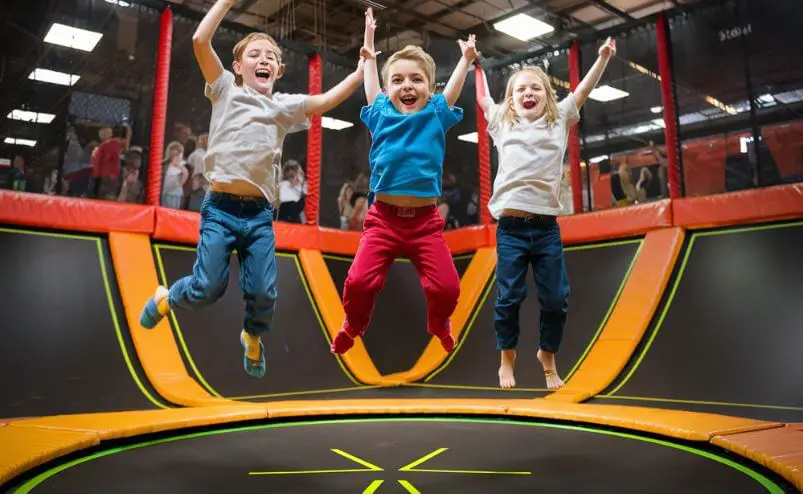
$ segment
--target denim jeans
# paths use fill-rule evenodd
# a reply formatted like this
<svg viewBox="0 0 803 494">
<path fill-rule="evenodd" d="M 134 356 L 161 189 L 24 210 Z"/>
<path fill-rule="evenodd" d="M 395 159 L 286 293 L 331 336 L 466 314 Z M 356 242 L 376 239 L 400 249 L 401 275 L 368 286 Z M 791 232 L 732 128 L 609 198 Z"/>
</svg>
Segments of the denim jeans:
<svg viewBox="0 0 803 494">
<path fill-rule="evenodd" d="M 554 218 L 536 217 L 532 219 L 501 217 L 497 229 L 497 282 L 498 292 L 495 304 L 495 327 L 498 350 L 507 350 L 516 348 L 520 331 L 519 310 L 527 295 L 526 278 L 528 267 L 532 266 L 540 304 L 540 349 L 551 352 L 557 352 L 563 337 L 563 331 L 567 315 L 570 290 L 559 226 Z"/>
<path fill-rule="evenodd" d="M 200 236 L 197 248 L 197 255 L 192 274 L 177 281 L 170 289 L 169 303 L 171 307 L 192 310 L 214 303 L 224 294 L 229 280 L 229 257 L 236 248 L 240 269 L 239 283 L 244 294 L 245 308 L 243 327 L 248 333 L 256 335 L 269 330 L 271 326 L 277 297 L 277 270 L 275 256 L 275 239 L 272 224 L 273 216 L 272 205 L 264 198 L 250 198 L 246 200 L 230 194 L 209 192 L 204 200 L 201 209 Z"/>
</svg>

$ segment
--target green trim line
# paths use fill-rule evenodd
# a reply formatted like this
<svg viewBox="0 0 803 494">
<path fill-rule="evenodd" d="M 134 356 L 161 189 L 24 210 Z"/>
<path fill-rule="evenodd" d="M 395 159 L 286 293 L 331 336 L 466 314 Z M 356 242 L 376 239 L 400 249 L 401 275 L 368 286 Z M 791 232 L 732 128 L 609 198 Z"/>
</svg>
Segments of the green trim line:
<svg viewBox="0 0 803 494">
<path fill-rule="evenodd" d="M 783 490 L 770 479 L 746 466 L 712 452 L 655 438 L 639 436 L 633 433 L 598 429 L 588 426 L 501 419 L 479 418 L 423 418 L 417 417 L 395 418 L 372 418 L 327 420 L 256 425 L 193 433 L 142 442 L 125 446 L 115 447 L 50 468 L 24 483 L 16 492 L 21 494 L 25 494 L 52 477 L 71 468 L 96 459 L 131 450 L 189 439 L 235 432 L 291 427 L 353 423 L 404 422 L 440 422 L 497 424 L 549 428 L 585 432 L 640 441 L 660 446 L 668 447 L 714 461 L 743 473 L 763 486 L 771 494 L 783 494 Z"/>
<path fill-rule="evenodd" d="M 781 228 L 798 227 L 803 226 L 803 221 L 783 224 L 756 226 L 732 229 L 717 230 L 697 232 L 692 232 L 690 238 L 675 280 L 673 286 L 649 339 L 642 350 L 634 364 L 623 379 L 613 390 L 606 394 L 598 396 L 607 398 L 611 398 L 626 384 L 636 371 L 641 364 L 659 332 L 673 302 L 683 276 L 695 242 L 698 237 L 712 236 L 738 233 L 762 231 Z"/>
<path fill-rule="evenodd" d="M 361 493 L 364 494 L 371 494 L 375 493 L 384 482 L 384 480 L 375 480 Z"/>
<path fill-rule="evenodd" d="M 29 231 L 4 228 L 0 228 L 0 232 L 17 234 L 32 235 L 63 239 L 93 241 L 96 245 L 98 254 L 98 258 L 107 301 L 115 332 L 116 338 L 126 365 L 132 378 L 136 385 L 142 393 L 151 403 L 160 408 L 166 409 L 170 407 L 160 401 L 151 394 L 144 385 L 135 371 L 123 339 L 122 333 L 113 300 L 103 249 L 103 245 L 101 239 L 96 236 L 88 236 Z"/>
<path fill-rule="evenodd" d="M 633 267 L 641 251 L 643 238 L 629 240 L 615 241 L 597 244 L 569 247 L 564 248 L 564 252 L 568 252 L 635 244 L 639 244 L 619 287 L 604 317 L 583 353 L 575 363 L 566 377 L 566 382 L 572 376 L 590 351 L 608 320 L 618 300 L 629 277 Z M 474 326 L 475 321 L 488 296 L 496 281 L 496 275 L 492 274 L 487 286 L 476 305 L 455 349 L 441 365 L 424 379 L 425 383 L 430 381 L 447 367 L 457 355 L 460 349 L 467 339 Z M 533 390 L 541 391 L 540 387 Z M 516 388 L 521 392 L 521 388 Z"/>
<path fill-rule="evenodd" d="M 247 400 L 265 398 L 285 397 L 320 394 L 343 392 L 359 391 L 373 389 L 382 388 L 386 386 L 372 385 L 361 385 L 361 386 L 345 388 L 336 388 L 316 390 L 298 391 L 286 392 L 270 394 L 229 397 L 227 399 L 236 400 Z"/>
<path fill-rule="evenodd" d="M 217 392 L 205 379 L 196 365 L 186 344 L 175 311 L 171 310 L 169 316 L 171 321 L 183 353 L 189 363 L 192 370 L 197 379 L 210 394 L 216 397 L 222 398 L 222 395 Z M 157 244 L 153 244 L 154 253 L 156 254 L 157 263 L 161 280 L 163 286 L 169 287 L 170 285 L 167 279 L 163 260 L 161 254 L 161 249 L 166 248 L 172 250 L 195 252 L 196 249 L 176 246 L 168 246 Z"/>
<path fill-rule="evenodd" d="M 183 336 L 175 311 L 171 311 L 170 314 L 181 348 L 195 375 L 207 391 L 214 396 L 229 399 L 246 399 L 250 397 L 224 397 L 213 388 L 206 380 L 195 363 Z M 313 297 L 297 254 L 293 253 L 278 252 L 274 255 L 279 257 L 292 258 L 308 299 L 314 311 L 319 327 L 323 333 L 328 347 L 331 343 L 329 335 Z M 153 247 L 156 254 L 157 262 L 163 285 L 169 286 L 160 250 L 164 249 L 187 252 L 195 252 L 197 248 L 159 244 L 154 244 Z M 281 393 L 262 395 L 256 395 L 249 398 L 265 398 L 279 396 L 288 396 L 312 393 L 324 393 L 330 390 L 313 390 L 308 392 Z M 341 369 L 350 381 L 358 386 L 363 385 L 348 370 L 338 355 L 336 359 Z"/>
<path fill-rule="evenodd" d="M 583 352 L 574 365 L 566 375 L 564 381 L 568 382 L 592 349 L 603 329 L 608 322 L 609 318 L 618 302 L 622 292 L 628 281 L 635 264 L 640 255 L 643 245 L 643 239 L 638 239 L 639 244 L 637 249 L 632 258 L 614 297 L 611 302 L 607 311 L 594 334 Z M 633 242 L 616 243 L 616 245 L 628 244 Z"/>
<path fill-rule="evenodd" d="M 786 406 L 778 405 L 770 405 L 732 402 L 724 402 L 693 400 L 663 398 L 624 396 L 603 396 L 603 398 L 610 399 L 614 399 L 640 401 L 687 404 L 724 406 L 752 408 L 797 411 L 803 411 L 803 407 Z"/>
</svg>

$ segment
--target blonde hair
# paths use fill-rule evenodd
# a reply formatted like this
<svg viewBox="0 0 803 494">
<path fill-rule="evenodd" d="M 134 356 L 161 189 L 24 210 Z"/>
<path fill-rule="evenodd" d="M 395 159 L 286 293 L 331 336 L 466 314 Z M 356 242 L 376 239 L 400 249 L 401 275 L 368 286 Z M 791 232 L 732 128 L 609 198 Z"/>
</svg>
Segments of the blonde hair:
<svg viewBox="0 0 803 494">
<path fill-rule="evenodd" d="M 399 60 L 409 60 L 415 62 L 423 71 L 428 80 L 429 84 L 430 90 L 434 92 L 435 84 L 435 76 L 436 66 L 433 58 L 420 47 L 412 45 L 408 45 L 401 50 L 396 52 L 387 60 L 382 69 L 382 79 L 386 87 L 388 86 L 389 70 L 390 66 L 395 62 Z"/>
<path fill-rule="evenodd" d="M 513 95 L 514 83 L 517 76 L 525 72 L 529 72 L 534 74 L 538 77 L 542 84 L 546 94 L 545 115 L 545 119 L 548 125 L 554 125 L 558 118 L 559 114 L 557 103 L 557 96 L 548 76 L 540 67 L 534 66 L 527 66 L 513 72 L 507 82 L 504 100 L 501 104 L 504 105 L 496 114 L 490 123 L 489 127 L 497 127 L 503 123 L 511 124 L 519 123 L 519 119 L 515 112 L 513 105 Z"/>
<path fill-rule="evenodd" d="M 246 36 L 235 45 L 233 49 L 233 60 L 237 62 L 241 61 L 246 48 L 251 42 L 259 40 L 267 40 L 274 46 L 277 59 L 279 65 L 282 65 L 282 52 L 277 42 L 268 34 L 260 32 L 252 32 Z M 242 75 L 235 75 L 235 81 L 237 85 L 242 85 Z"/>
</svg>

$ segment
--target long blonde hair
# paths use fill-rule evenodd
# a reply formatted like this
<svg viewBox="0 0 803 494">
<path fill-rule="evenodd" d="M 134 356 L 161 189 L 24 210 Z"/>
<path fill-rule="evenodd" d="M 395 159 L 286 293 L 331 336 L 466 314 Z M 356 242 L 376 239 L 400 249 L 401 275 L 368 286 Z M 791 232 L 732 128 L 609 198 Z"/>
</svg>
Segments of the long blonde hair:
<svg viewBox="0 0 803 494">
<path fill-rule="evenodd" d="M 529 72 L 535 74 L 541 82 L 544 88 L 546 96 L 545 107 L 545 119 L 548 125 L 554 125 L 558 119 L 559 113 L 557 103 L 557 95 L 548 76 L 540 67 L 534 66 L 527 66 L 519 69 L 512 73 L 509 78 L 506 87 L 504 99 L 500 104 L 502 107 L 498 110 L 489 124 L 489 128 L 494 128 L 499 126 L 504 123 L 511 125 L 515 123 L 519 123 L 519 119 L 515 112 L 513 104 L 513 95 L 514 83 L 517 76 L 524 72 Z"/>
</svg>

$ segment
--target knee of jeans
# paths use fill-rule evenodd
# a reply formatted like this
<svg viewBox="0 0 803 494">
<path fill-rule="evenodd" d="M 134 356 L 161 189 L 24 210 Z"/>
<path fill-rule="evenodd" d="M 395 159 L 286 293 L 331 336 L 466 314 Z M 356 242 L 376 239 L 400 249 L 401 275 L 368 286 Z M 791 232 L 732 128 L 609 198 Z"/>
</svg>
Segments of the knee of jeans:
<svg viewBox="0 0 803 494">
<path fill-rule="evenodd" d="M 199 290 L 198 305 L 207 305 L 212 304 L 216 302 L 221 298 L 225 291 L 225 285 L 208 285 L 203 287 Z"/>
<path fill-rule="evenodd" d="M 540 297 L 539 302 L 543 310 L 551 312 L 563 312 L 567 311 L 568 307 L 568 295 L 564 296 Z"/>
</svg>

